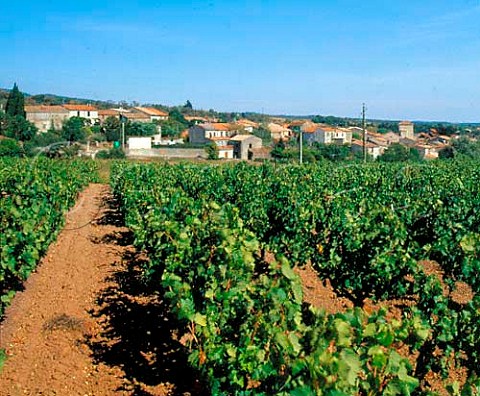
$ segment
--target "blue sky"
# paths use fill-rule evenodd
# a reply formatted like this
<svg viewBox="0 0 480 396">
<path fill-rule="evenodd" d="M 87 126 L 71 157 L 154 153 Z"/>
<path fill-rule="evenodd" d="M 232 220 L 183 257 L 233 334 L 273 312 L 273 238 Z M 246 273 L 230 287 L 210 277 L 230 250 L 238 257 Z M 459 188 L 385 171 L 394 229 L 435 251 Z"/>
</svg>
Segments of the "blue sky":
<svg viewBox="0 0 480 396">
<path fill-rule="evenodd" d="M 96 99 L 138 101 L 144 103 L 182 104 L 189 98 L 195 107 L 225 111 L 253 111 L 280 114 L 326 114 L 359 117 L 362 102 L 366 102 L 370 118 L 464 121 L 480 121 L 480 0 L 326 1 L 254 1 L 250 0 L 170 1 L 130 0 L 102 1 L 84 0 L 0 1 L 0 87 L 11 87 L 16 80 L 21 90 L 31 93 L 51 93 Z"/>
</svg>

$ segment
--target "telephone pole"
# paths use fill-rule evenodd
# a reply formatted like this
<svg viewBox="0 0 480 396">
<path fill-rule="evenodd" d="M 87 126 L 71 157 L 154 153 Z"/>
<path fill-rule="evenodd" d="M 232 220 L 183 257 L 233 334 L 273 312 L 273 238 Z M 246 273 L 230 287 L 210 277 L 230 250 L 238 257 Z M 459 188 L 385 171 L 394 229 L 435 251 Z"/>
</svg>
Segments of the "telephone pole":
<svg viewBox="0 0 480 396">
<path fill-rule="evenodd" d="M 366 146 L 367 140 L 366 121 L 366 108 L 365 103 L 363 103 L 362 108 L 362 119 L 363 139 L 363 159 L 365 163 L 367 160 L 367 150 Z"/>
<path fill-rule="evenodd" d="M 300 133 L 299 140 L 299 163 L 302 164 L 303 162 L 303 132 L 301 126 L 300 128 L 299 135 Z"/>
</svg>

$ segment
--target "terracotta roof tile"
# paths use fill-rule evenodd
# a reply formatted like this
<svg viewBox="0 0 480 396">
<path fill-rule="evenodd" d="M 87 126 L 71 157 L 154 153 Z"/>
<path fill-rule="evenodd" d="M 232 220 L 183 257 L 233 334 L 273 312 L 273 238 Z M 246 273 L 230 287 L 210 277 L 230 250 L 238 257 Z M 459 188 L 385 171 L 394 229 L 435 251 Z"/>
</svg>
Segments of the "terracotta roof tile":
<svg viewBox="0 0 480 396">
<path fill-rule="evenodd" d="M 51 105 L 53 106 L 42 105 L 38 105 L 40 106 L 25 106 L 25 112 L 28 113 L 63 113 L 67 114 L 68 110 L 61 106 Z"/>
<path fill-rule="evenodd" d="M 64 108 L 71 111 L 97 111 L 97 110 L 94 106 L 90 105 L 70 104 L 72 105 L 63 105 Z"/>
</svg>

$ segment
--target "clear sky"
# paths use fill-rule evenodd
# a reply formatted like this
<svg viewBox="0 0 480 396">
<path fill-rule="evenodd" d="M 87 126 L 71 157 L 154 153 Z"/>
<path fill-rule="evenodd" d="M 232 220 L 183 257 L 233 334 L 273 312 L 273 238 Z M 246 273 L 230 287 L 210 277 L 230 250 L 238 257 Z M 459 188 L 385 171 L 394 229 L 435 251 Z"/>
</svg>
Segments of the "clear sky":
<svg viewBox="0 0 480 396">
<path fill-rule="evenodd" d="M 16 80 L 21 90 L 34 94 L 49 93 L 106 100 L 135 100 L 143 103 L 182 104 L 188 99 L 198 108 L 226 111 L 253 111 L 280 114 L 317 114 L 359 117 L 362 102 L 366 102 L 370 118 L 464 121 L 480 121 L 480 0 L 414 0 L 264 1 L 242 0 L 179 1 L 119 0 L 114 1 L 72 0 L 14 1 L 0 0 L 0 87 L 10 88 Z"/>
</svg>

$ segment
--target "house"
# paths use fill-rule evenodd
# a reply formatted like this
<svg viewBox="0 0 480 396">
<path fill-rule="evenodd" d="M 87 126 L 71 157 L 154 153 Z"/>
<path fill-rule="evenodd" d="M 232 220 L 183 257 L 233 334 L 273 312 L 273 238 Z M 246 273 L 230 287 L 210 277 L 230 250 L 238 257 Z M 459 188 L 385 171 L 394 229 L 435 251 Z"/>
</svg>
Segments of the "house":
<svg viewBox="0 0 480 396">
<path fill-rule="evenodd" d="M 367 141 L 376 145 L 379 146 L 386 148 L 389 146 L 389 143 L 382 134 L 378 133 L 371 132 L 367 132 L 366 135 L 366 139 Z"/>
<path fill-rule="evenodd" d="M 213 140 L 217 140 L 221 142 L 228 141 L 230 137 L 234 136 L 237 132 L 238 127 L 233 126 L 227 123 L 206 123 L 202 124 L 196 125 L 190 128 L 188 134 L 190 143 L 195 144 L 207 144 Z M 221 144 L 217 144 L 218 146 L 223 145 Z M 224 145 L 227 146 L 226 142 Z"/>
<path fill-rule="evenodd" d="M 267 125 L 267 129 L 270 131 L 272 139 L 275 140 L 284 140 L 289 139 L 292 134 L 292 132 L 289 128 L 272 122 Z"/>
<path fill-rule="evenodd" d="M 103 109 L 99 110 L 98 111 L 98 118 L 101 124 L 103 124 L 107 118 L 111 117 L 115 117 L 118 118 L 120 114 L 120 112 L 116 110 L 110 109 Z"/>
<path fill-rule="evenodd" d="M 143 113 L 137 112 L 124 112 L 126 113 L 122 113 L 122 117 L 128 121 L 132 122 L 136 122 L 147 123 L 151 122 L 151 117 Z"/>
<path fill-rule="evenodd" d="M 389 145 L 393 143 L 399 143 L 400 139 L 400 136 L 397 134 L 393 132 L 389 132 L 383 135 L 383 136 Z"/>
<path fill-rule="evenodd" d="M 412 148 L 414 148 L 416 146 L 417 142 L 414 140 L 407 138 L 401 138 L 399 141 L 400 144 L 407 147 Z"/>
<path fill-rule="evenodd" d="M 68 110 L 61 106 L 49 106 L 42 105 L 38 106 L 25 106 L 26 119 L 31 122 L 37 127 L 40 132 L 45 132 L 49 130 L 52 126 L 58 130 L 62 128 L 63 124 L 70 116 Z"/>
<path fill-rule="evenodd" d="M 237 159 L 247 160 L 252 157 L 250 150 L 262 147 L 262 139 L 256 136 L 252 135 L 237 135 L 229 139 L 229 144 L 233 146 L 233 157 Z"/>
<path fill-rule="evenodd" d="M 403 121 L 398 124 L 400 136 L 401 138 L 414 140 L 414 125 L 412 122 L 408 121 Z"/>
<path fill-rule="evenodd" d="M 363 134 L 363 128 L 355 126 L 350 126 L 352 127 L 348 127 L 346 128 L 350 130 L 351 131 L 353 132 L 351 133 Z"/>
<path fill-rule="evenodd" d="M 346 128 L 333 127 L 321 125 L 319 124 L 309 125 L 305 125 L 300 128 L 303 132 L 303 140 L 309 144 L 316 142 L 323 144 L 338 144 L 336 145 L 350 144 L 352 141 L 352 131 Z"/>
<path fill-rule="evenodd" d="M 259 124 L 255 122 L 251 121 L 247 119 L 241 119 L 237 121 L 236 124 L 240 126 L 247 132 L 252 133 L 254 129 L 255 129 L 259 128 Z"/>
<path fill-rule="evenodd" d="M 449 136 L 443 135 L 440 135 L 436 136 L 429 141 L 432 143 L 445 144 L 449 144 L 451 139 L 450 138 Z"/>
<path fill-rule="evenodd" d="M 98 120 L 98 111 L 95 107 L 90 105 L 69 104 L 62 106 L 69 111 L 69 117 L 81 117 L 86 119 L 93 123 Z"/>
<path fill-rule="evenodd" d="M 218 148 L 218 158 L 221 159 L 233 159 L 234 157 L 234 146 L 230 145 L 219 145 Z"/>
<path fill-rule="evenodd" d="M 134 112 L 143 114 L 149 117 L 150 117 L 150 121 L 167 120 L 168 120 L 168 115 L 169 114 L 164 111 L 151 107 L 134 107 L 133 110 Z"/>
<path fill-rule="evenodd" d="M 421 157 L 425 159 L 435 159 L 439 157 L 439 148 L 428 144 L 418 144 L 414 146 L 418 151 Z"/>
<path fill-rule="evenodd" d="M 381 155 L 382 155 L 385 150 L 385 147 L 384 147 L 368 141 L 365 144 L 366 153 L 374 159 L 376 159 Z M 352 152 L 357 153 L 363 153 L 364 145 L 363 141 L 357 139 L 353 139 L 352 142 L 351 148 Z"/>
</svg>

